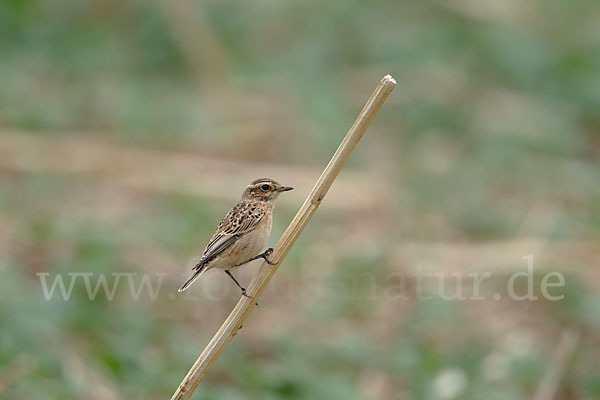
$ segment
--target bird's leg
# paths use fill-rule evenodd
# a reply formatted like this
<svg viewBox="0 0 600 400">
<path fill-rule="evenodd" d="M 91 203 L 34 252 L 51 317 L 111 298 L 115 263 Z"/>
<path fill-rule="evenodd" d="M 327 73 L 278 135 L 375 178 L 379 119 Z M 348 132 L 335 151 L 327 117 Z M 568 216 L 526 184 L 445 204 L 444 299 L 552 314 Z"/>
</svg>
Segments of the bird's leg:
<svg viewBox="0 0 600 400">
<path fill-rule="evenodd" d="M 242 287 L 236 279 L 229 270 L 224 270 L 227 274 L 236 284 L 236 285 L 241 289 L 243 297 L 244 296 L 249 298 L 252 297 L 246 294 L 246 289 Z M 259 306 L 257 302 L 254 304 L 258 307 Z"/>
<path fill-rule="evenodd" d="M 262 258 L 270 265 L 275 265 L 276 263 L 270 261 L 268 258 L 272 253 L 274 248 L 270 248 L 259 254 L 243 262 L 236 264 L 236 266 L 240 266 L 257 259 Z"/>
<path fill-rule="evenodd" d="M 230 277 L 241 290 L 243 296 L 247 297 L 251 297 L 246 294 L 246 289 L 240 285 L 240 284 L 232 274 L 229 270 L 224 270 L 226 274 Z"/>
</svg>

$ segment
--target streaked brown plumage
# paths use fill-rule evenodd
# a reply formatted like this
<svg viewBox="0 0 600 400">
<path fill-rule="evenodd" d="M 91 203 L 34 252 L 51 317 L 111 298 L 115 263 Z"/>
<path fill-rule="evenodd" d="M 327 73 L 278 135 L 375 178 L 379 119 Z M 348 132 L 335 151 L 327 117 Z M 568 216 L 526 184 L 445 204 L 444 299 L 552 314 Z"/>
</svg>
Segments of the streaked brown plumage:
<svg viewBox="0 0 600 400">
<path fill-rule="evenodd" d="M 272 249 L 259 254 L 264 247 L 270 234 L 272 223 L 272 212 L 275 201 L 281 192 L 292 190 L 291 187 L 283 186 L 268 177 L 252 181 L 246 188 L 241 199 L 225 216 L 218 225 L 217 229 L 205 249 L 200 259 L 193 269 L 193 274 L 181 287 L 178 291 L 184 291 L 204 272 L 213 268 L 223 269 L 234 281 L 240 288 L 245 296 L 245 290 L 237 281 L 230 272 L 231 269 L 258 258 L 263 258 L 269 262 L 268 257 Z"/>
</svg>

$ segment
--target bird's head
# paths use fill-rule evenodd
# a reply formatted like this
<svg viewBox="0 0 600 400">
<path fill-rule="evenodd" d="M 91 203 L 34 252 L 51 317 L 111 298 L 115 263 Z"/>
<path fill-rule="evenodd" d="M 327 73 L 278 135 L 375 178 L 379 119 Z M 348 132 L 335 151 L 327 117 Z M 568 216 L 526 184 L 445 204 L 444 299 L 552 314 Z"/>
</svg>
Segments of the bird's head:
<svg viewBox="0 0 600 400">
<path fill-rule="evenodd" d="M 272 202 L 278 197 L 281 192 L 292 190 L 293 188 L 288 186 L 284 186 L 272 179 L 268 178 L 262 178 L 253 181 L 247 186 L 242 196 L 242 200 L 253 201 Z"/>
</svg>

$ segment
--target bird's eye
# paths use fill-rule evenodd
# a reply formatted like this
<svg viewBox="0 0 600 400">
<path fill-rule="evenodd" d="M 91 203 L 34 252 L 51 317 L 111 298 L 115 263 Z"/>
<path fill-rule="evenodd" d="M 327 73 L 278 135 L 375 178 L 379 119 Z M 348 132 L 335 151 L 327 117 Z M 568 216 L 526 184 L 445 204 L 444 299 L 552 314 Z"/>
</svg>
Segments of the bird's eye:
<svg viewBox="0 0 600 400">
<path fill-rule="evenodd" d="M 266 192 L 270 190 L 270 185 L 266 184 L 264 184 L 261 186 L 261 190 L 265 191 Z"/>
</svg>

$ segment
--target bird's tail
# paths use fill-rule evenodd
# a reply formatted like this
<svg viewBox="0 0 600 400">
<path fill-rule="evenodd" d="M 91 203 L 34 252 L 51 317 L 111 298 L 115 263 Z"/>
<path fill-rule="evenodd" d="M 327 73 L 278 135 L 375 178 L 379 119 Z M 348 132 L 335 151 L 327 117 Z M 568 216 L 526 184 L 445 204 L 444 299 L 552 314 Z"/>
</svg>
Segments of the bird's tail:
<svg viewBox="0 0 600 400">
<path fill-rule="evenodd" d="M 199 278 L 202 273 L 206 271 L 205 265 L 200 265 L 198 269 L 195 268 L 193 273 L 191 277 L 178 289 L 179 293 L 184 291 L 191 286 L 194 281 Z"/>
</svg>

